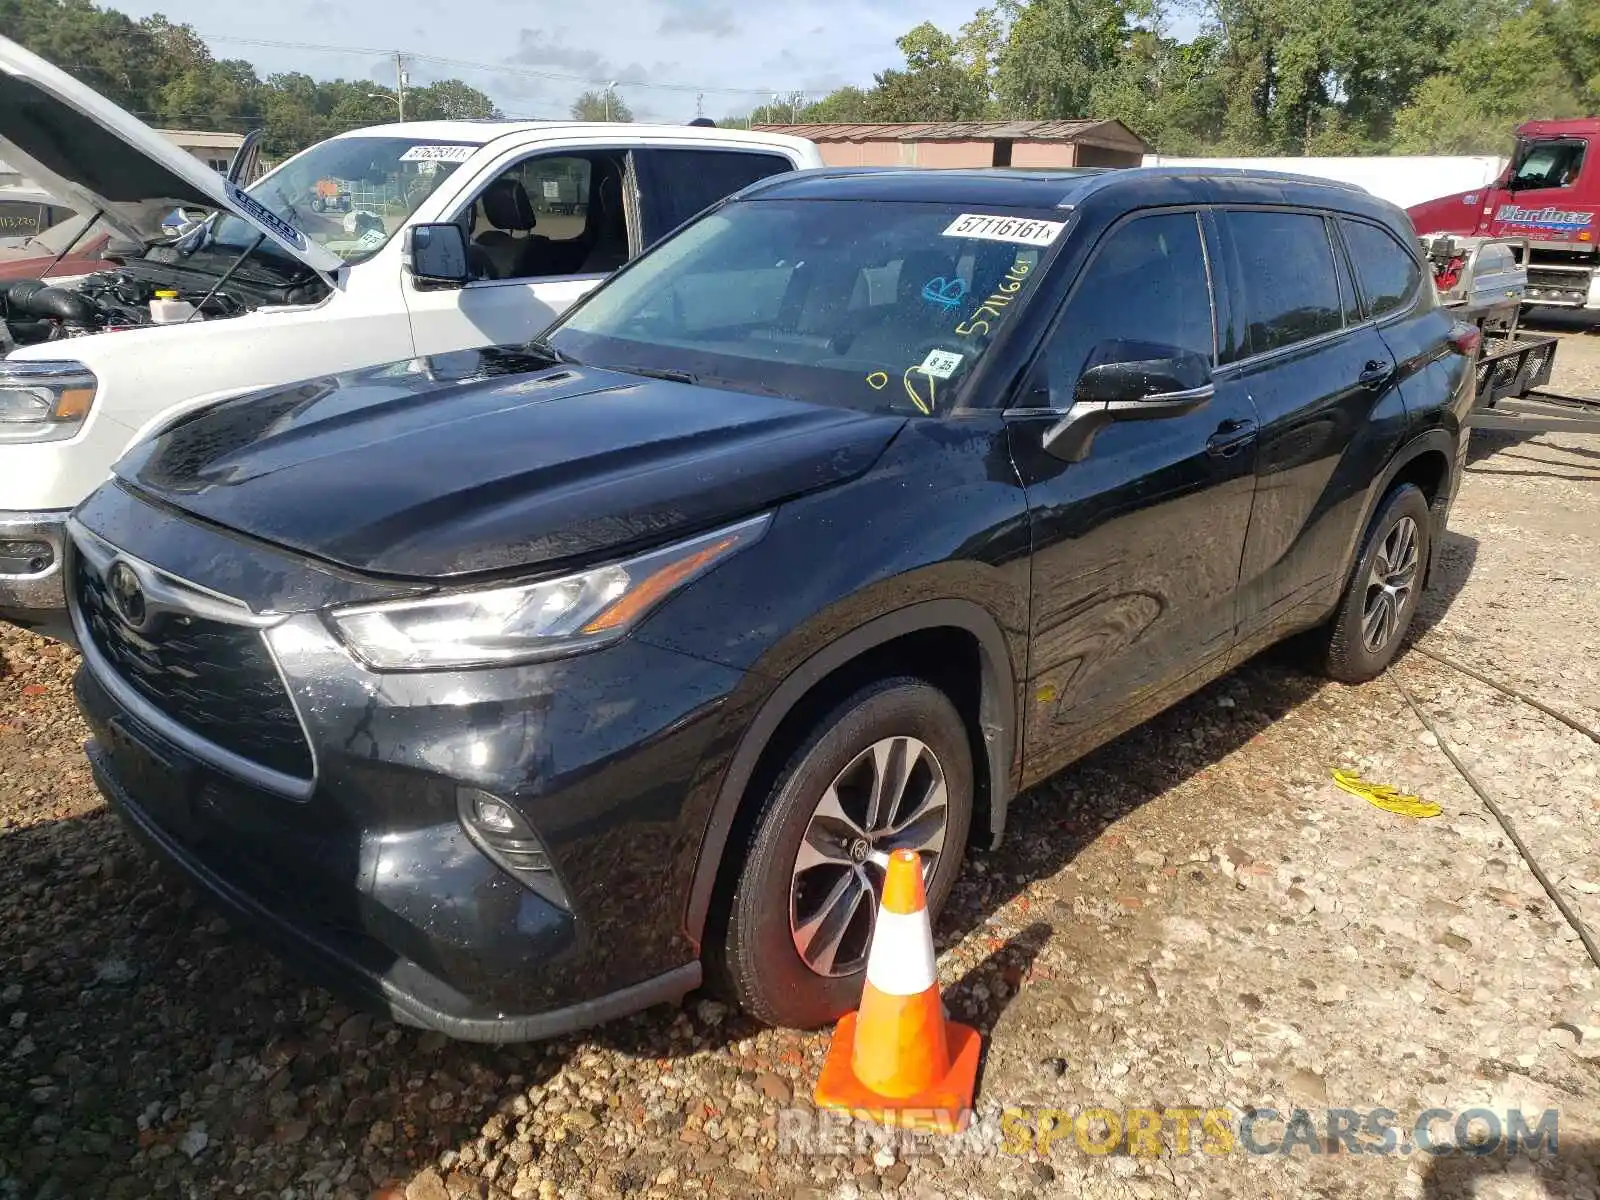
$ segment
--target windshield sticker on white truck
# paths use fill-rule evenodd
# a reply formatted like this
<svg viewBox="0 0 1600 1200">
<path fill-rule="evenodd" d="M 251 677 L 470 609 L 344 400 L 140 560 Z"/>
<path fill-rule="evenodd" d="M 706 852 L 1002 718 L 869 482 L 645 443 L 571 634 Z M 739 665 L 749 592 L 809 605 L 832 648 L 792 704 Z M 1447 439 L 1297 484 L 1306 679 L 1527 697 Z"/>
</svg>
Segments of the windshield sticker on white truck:
<svg viewBox="0 0 1600 1200">
<path fill-rule="evenodd" d="M 943 231 L 943 236 L 999 241 L 1025 245 L 1048 246 L 1057 238 L 1065 227 L 1065 222 L 1060 222 L 993 215 L 963 213 Z"/>
<path fill-rule="evenodd" d="M 412 146 L 399 156 L 399 161 L 410 162 L 449 162 L 456 163 L 465 162 L 477 148 L 467 145 L 435 144 L 421 144 Z"/>
</svg>

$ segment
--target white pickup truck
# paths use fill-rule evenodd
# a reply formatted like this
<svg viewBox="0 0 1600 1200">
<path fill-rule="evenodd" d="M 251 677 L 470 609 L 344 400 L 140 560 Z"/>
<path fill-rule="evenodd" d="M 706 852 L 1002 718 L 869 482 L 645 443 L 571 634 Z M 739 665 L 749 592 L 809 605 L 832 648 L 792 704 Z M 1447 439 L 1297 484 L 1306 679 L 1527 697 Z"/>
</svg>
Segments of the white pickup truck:
<svg viewBox="0 0 1600 1200">
<path fill-rule="evenodd" d="M 353 131 L 313 145 L 242 190 L 91 90 L 14 43 L 0 37 L 0 159 L 142 250 L 87 276 L 0 282 L 0 617 L 59 635 L 65 628 L 61 566 L 64 517 L 102 480 L 123 450 L 198 407 L 242 393 L 367 365 L 527 340 L 610 272 L 702 208 L 756 180 L 779 172 L 823 165 L 814 145 L 804 139 L 703 127 L 479 120 L 402 123 Z M 174 239 L 161 222 L 179 207 L 215 215 Z"/>
</svg>

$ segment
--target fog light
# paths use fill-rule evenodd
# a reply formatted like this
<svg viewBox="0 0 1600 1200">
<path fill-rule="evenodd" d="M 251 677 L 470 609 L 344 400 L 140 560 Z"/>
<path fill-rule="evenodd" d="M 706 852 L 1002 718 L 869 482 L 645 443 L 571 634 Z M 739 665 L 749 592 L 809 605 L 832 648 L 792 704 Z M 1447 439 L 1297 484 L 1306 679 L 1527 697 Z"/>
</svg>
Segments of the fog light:
<svg viewBox="0 0 1600 1200">
<path fill-rule="evenodd" d="M 40 540 L 0 540 L 0 574 L 27 575 L 42 573 L 54 563 L 54 552 L 50 543 Z"/>
<path fill-rule="evenodd" d="M 499 833 L 509 834 L 515 832 L 517 825 L 516 819 L 509 808 L 499 801 L 488 799 L 474 799 L 474 815 L 478 823 L 487 829 Z"/>
<path fill-rule="evenodd" d="M 542 843 L 514 808 L 503 801 L 477 789 L 463 787 L 458 789 L 458 808 L 463 827 L 475 845 L 500 867 L 542 898 L 559 907 L 570 910 L 567 894 Z"/>
</svg>

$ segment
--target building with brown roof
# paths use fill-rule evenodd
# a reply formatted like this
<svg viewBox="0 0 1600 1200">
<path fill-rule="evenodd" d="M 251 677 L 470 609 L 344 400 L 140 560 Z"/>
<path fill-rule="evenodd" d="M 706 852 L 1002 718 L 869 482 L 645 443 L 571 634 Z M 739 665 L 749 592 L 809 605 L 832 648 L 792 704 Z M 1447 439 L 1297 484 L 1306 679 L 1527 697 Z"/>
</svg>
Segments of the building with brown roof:
<svg viewBox="0 0 1600 1200">
<path fill-rule="evenodd" d="M 826 164 L 842 166 L 908 166 L 939 168 L 1007 166 L 1022 168 L 1056 168 L 1082 166 L 1137 167 L 1150 147 L 1117 119 L 1084 119 L 1080 120 L 931 122 L 925 123 L 759 125 L 757 129 L 808 138 L 817 144 Z"/>
</svg>

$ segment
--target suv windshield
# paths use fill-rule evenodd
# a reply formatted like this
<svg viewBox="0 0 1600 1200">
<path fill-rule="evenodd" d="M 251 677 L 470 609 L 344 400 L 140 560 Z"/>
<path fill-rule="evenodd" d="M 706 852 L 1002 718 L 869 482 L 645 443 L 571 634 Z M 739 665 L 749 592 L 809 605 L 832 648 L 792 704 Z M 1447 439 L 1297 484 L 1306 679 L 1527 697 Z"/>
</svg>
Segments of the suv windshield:
<svg viewBox="0 0 1600 1200">
<path fill-rule="evenodd" d="M 315 145 L 246 189 L 246 193 L 348 263 L 359 261 L 377 252 L 435 188 L 478 148 L 472 144 L 425 142 L 405 137 L 346 137 L 331 139 Z M 256 229 L 238 217 L 219 214 L 204 244 L 243 250 L 256 240 Z"/>
<path fill-rule="evenodd" d="M 549 334 L 553 347 L 586 363 L 620 369 L 678 373 L 708 384 L 860 408 L 930 414 L 951 409 L 991 340 L 1032 297 L 1042 256 L 1065 228 L 1059 211 L 1045 216 L 1009 209 L 966 211 L 950 204 L 832 200 L 749 200 L 726 205 L 655 248 L 573 310 Z"/>
</svg>

